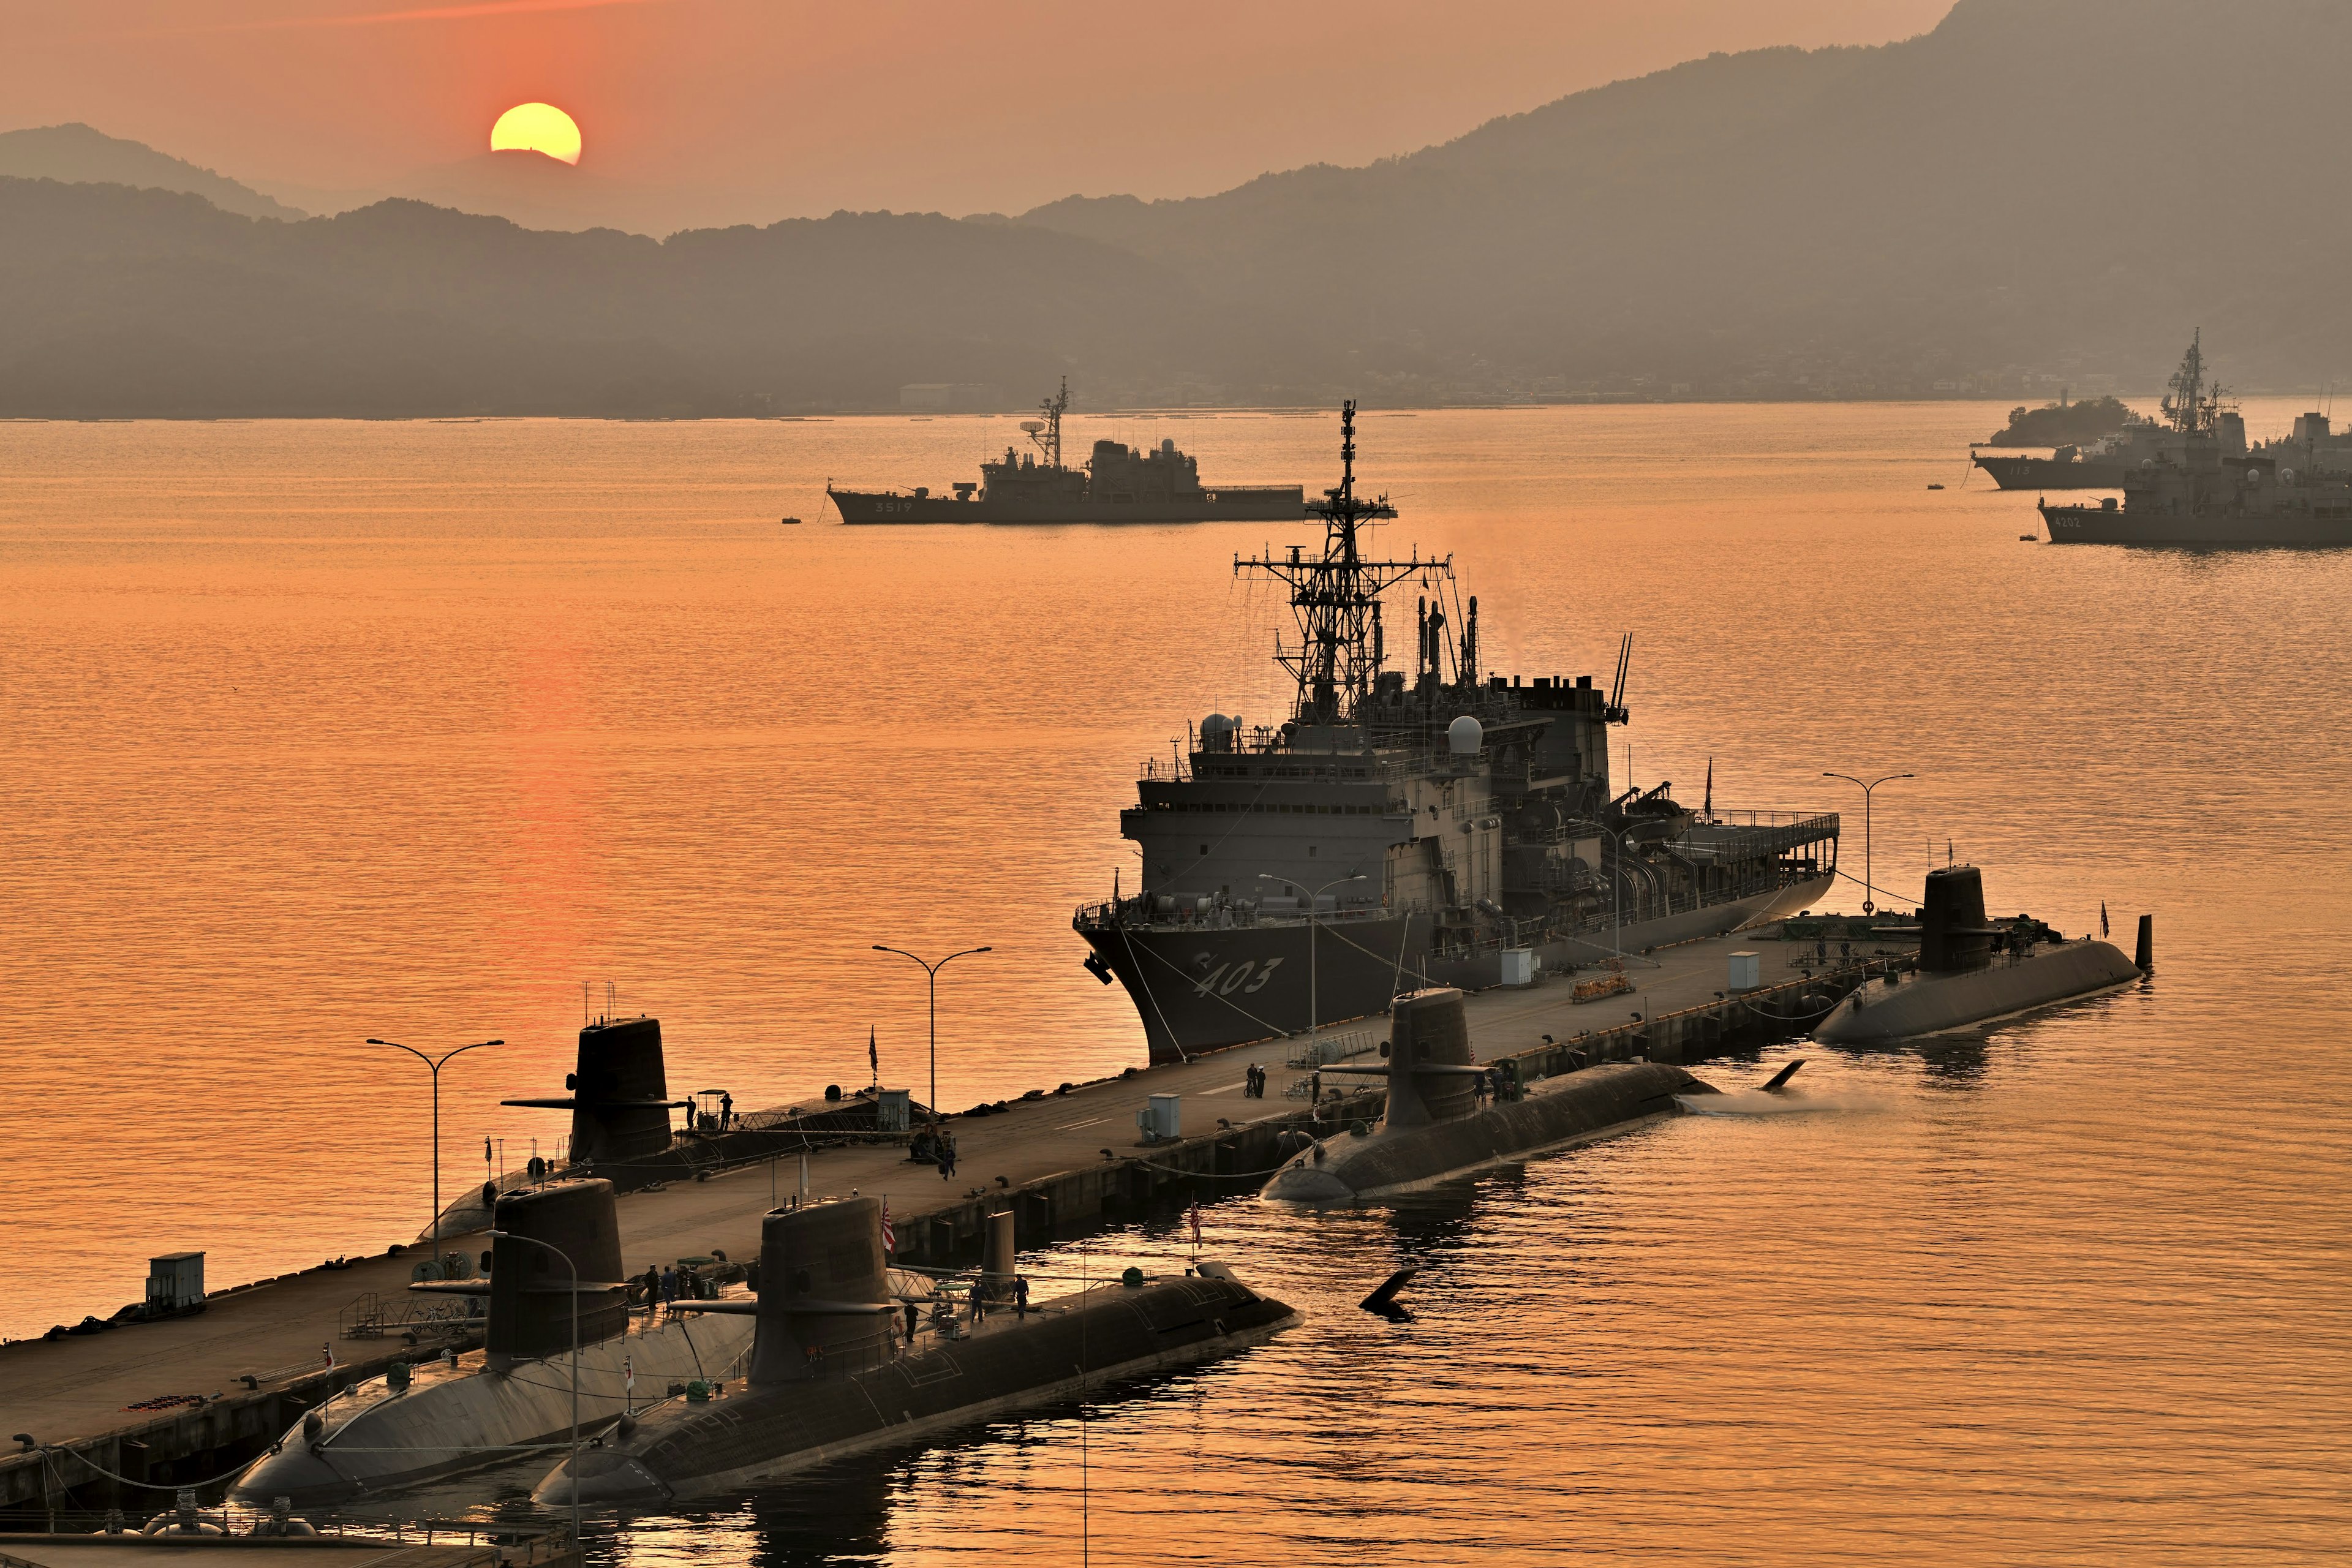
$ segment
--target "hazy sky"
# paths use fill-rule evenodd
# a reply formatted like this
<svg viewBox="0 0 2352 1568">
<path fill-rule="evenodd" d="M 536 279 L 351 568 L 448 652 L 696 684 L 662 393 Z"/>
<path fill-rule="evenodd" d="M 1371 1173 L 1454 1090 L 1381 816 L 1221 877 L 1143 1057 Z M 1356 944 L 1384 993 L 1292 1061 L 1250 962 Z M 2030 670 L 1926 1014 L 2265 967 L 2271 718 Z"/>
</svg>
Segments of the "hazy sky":
<svg viewBox="0 0 2352 1568">
<path fill-rule="evenodd" d="M 857 208 L 1016 211 L 1071 194 L 1205 195 L 1269 170 L 1319 161 L 1358 163 L 1450 138 L 1494 116 L 1706 53 L 1776 44 L 1880 43 L 1931 28 L 1951 0 L 1204 0 L 1142 5 L 1033 0 L 955 5 L 901 0 L 0 0 L 0 129 L 79 120 L 240 178 L 345 189 L 371 186 L 479 152 L 499 112 L 528 99 L 555 102 L 580 121 L 586 147 L 579 167 L 614 179 L 739 194 L 772 217 Z"/>
</svg>

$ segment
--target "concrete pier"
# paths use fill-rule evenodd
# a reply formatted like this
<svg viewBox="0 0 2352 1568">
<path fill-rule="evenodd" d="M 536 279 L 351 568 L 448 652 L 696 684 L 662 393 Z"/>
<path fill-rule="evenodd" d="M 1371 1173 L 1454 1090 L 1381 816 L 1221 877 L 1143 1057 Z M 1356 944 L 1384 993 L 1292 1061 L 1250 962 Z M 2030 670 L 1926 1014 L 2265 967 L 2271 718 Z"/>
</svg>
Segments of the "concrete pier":
<svg viewBox="0 0 2352 1568">
<path fill-rule="evenodd" d="M 9 1431 L 28 1433 L 40 1447 L 0 1454 L 0 1528 L 43 1528 L 51 1510 L 152 1512 L 170 1502 L 169 1487 L 205 1485 L 208 1495 L 332 1391 L 440 1347 L 340 1336 L 360 1296 L 402 1301 L 419 1248 L 214 1291 L 203 1313 L 90 1334 L 0 1345 L 0 1383 Z M 1284 1090 L 1308 1073 L 1286 1065 L 1307 1042 L 1276 1039 L 1021 1100 L 999 1115 L 952 1119 L 960 1162 L 952 1183 L 889 1143 L 823 1147 L 809 1154 L 810 1194 L 887 1196 L 901 1263 L 977 1261 L 991 1212 L 1012 1211 L 1022 1247 L 1139 1213 L 1171 1184 L 1226 1180 L 1255 1188 L 1280 1163 L 1277 1137 L 1319 1113 Z M 1469 997 L 1471 1040 L 1481 1060 L 1514 1058 L 1531 1079 L 1633 1057 L 1685 1064 L 1801 1034 L 1865 976 L 1909 961 L 1896 951 L 1818 960 L 1815 948 L 1758 931 L 1685 944 L 1625 962 L 1632 990 L 1578 1005 L 1572 992 L 1593 970 Z M 785 1156 L 622 1197 L 619 1208 L 625 1265 L 633 1271 L 688 1255 L 757 1256 L 762 1215 L 799 1192 L 799 1160 Z M 1146 1145 L 1136 1123 L 1150 1095 L 1181 1095 L 1181 1136 Z M 1383 1094 L 1375 1088 L 1319 1107 L 1325 1123 L 1376 1117 Z M 1318 1034 L 1380 1037 L 1384 1019 L 1335 1022 Z M 1757 953 L 1755 987 L 1734 990 L 1733 953 Z M 1255 1063 L 1269 1072 L 1266 1098 L 1244 1099 L 1245 1069 Z M 487 1242 L 478 1235 L 446 1238 L 451 1251 L 479 1250 Z"/>
</svg>

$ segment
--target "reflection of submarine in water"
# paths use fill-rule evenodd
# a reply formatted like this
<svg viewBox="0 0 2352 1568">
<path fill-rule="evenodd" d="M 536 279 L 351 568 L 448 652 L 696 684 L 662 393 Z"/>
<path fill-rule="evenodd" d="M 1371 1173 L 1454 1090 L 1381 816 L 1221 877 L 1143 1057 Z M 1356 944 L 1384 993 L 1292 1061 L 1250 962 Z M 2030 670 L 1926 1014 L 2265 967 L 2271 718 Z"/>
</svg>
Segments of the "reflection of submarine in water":
<svg viewBox="0 0 2352 1568">
<path fill-rule="evenodd" d="M 509 1458 L 515 1447 L 568 1439 L 572 1413 L 572 1276 L 556 1247 L 579 1269 L 579 1412 L 583 1429 L 621 1415 L 629 1402 L 628 1377 L 657 1395 L 671 1381 L 721 1378 L 751 1341 L 749 1320 L 722 1316 L 706 1322 L 679 1317 L 632 1328 L 625 1288 L 613 1185 L 596 1180 L 570 1182 L 499 1197 L 490 1279 L 411 1287 L 430 1293 L 488 1296 L 487 1349 L 452 1363 L 428 1363 L 371 1380 L 310 1413 L 231 1488 L 231 1497 L 248 1502 L 287 1497 L 299 1508 L 339 1501 Z"/>
<path fill-rule="evenodd" d="M 1917 973 L 1908 979 L 1890 973 L 1881 985 L 1864 984 L 1847 997 L 1811 1033 L 1815 1041 L 1841 1045 L 1883 1044 L 1969 1026 L 2123 985 L 2141 977 L 2150 961 L 2147 921 L 2143 918 L 2138 963 L 2104 940 L 2035 942 L 2022 932 L 1999 932 L 1987 921 L 1980 871 L 1965 865 L 1930 871 L 1927 878 Z M 1997 936 L 2006 952 L 1993 951 Z"/>
<path fill-rule="evenodd" d="M 619 1423 L 599 1446 L 551 1471 L 533 1494 L 543 1506 L 655 1502 L 715 1491 L 932 1433 L 1022 1405 L 1081 1394 L 1088 1384 L 1213 1359 L 1264 1340 L 1297 1320 L 1291 1308 L 1252 1291 L 1219 1264 L 1202 1264 L 1197 1274 L 1147 1281 L 1140 1273 L 1016 1312 L 1002 1308 L 980 1321 L 958 1321 L 943 1305 L 919 1329 L 919 1303 L 894 1300 L 884 1259 L 879 1201 L 864 1197 L 771 1212 L 764 1222 L 757 1302 L 714 1304 L 756 1314 L 758 1331 L 748 1378 L 722 1389 L 719 1401 L 670 1400 Z M 981 1287 L 984 1291 L 1010 1268 L 1009 1224 L 999 1257 Z"/>
<path fill-rule="evenodd" d="M 1675 1097 L 1716 1091 L 1678 1067 L 1645 1062 L 1603 1063 L 1518 1088 L 1508 1072 L 1501 1073 L 1495 1104 L 1477 1106 L 1473 1079 L 1482 1071 L 1470 1047 L 1463 993 L 1439 987 L 1396 999 L 1386 1066 L 1322 1068 L 1321 1072 L 1386 1076 L 1387 1106 L 1378 1128 L 1326 1137 L 1288 1163 L 1265 1184 L 1263 1198 L 1317 1206 L 1361 1200 L 1676 1110 Z"/>
</svg>

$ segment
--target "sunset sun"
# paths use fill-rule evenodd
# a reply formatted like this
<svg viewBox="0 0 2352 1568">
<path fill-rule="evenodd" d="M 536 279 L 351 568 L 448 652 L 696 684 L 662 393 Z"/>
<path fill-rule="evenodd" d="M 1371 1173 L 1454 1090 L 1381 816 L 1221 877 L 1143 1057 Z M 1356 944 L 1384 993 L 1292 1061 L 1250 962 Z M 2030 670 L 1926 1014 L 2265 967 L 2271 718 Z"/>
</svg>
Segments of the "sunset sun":
<svg viewBox="0 0 2352 1568">
<path fill-rule="evenodd" d="M 534 151 L 568 163 L 577 164 L 582 150 L 582 138 L 578 126 L 569 114 L 551 104 L 534 101 L 515 106 L 500 115 L 490 134 L 491 151 Z"/>
</svg>

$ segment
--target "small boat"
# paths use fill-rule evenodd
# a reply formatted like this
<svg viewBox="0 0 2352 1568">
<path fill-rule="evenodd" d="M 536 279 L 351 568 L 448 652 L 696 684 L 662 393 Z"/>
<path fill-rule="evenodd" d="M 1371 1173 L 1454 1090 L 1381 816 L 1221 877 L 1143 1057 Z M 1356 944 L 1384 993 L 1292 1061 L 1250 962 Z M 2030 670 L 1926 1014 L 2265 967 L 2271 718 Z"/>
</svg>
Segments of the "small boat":
<svg viewBox="0 0 2352 1568">
<path fill-rule="evenodd" d="M 1927 486 L 1927 489 L 1931 491 L 1938 491 L 1943 490 L 1946 487 L 1940 483 L 1931 483 Z"/>
<path fill-rule="evenodd" d="M 795 516 L 785 516 L 781 519 L 781 526 L 796 526 L 801 525 L 802 520 Z"/>
</svg>

